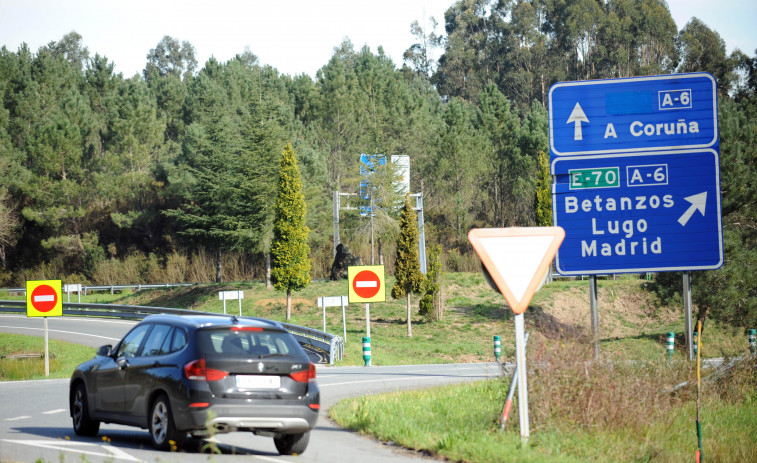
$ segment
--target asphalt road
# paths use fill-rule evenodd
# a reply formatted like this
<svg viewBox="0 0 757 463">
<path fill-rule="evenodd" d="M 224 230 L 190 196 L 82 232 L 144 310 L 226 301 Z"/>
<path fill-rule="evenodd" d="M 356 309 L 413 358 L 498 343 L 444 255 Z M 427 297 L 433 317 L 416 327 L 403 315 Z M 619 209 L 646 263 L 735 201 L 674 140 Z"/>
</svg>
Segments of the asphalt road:
<svg viewBox="0 0 757 463">
<path fill-rule="evenodd" d="M 200 448 L 204 442 L 189 446 L 180 453 L 156 452 L 151 447 L 147 431 L 136 428 L 104 424 L 97 438 L 81 438 L 73 433 L 67 403 L 68 379 L 15 382 L 0 382 L 0 461 L 70 461 L 106 462 L 123 461 L 174 462 L 240 461 L 265 462 L 275 461 L 384 463 L 418 462 L 427 459 L 421 454 L 378 442 L 339 428 L 328 417 L 328 408 L 342 399 L 376 393 L 487 379 L 498 375 L 498 366 L 493 363 L 374 367 L 333 367 L 317 365 L 317 380 L 321 390 L 321 414 L 316 428 L 312 431 L 308 450 L 299 456 L 280 456 L 274 447 L 272 439 L 244 433 L 231 433 L 217 436 L 217 444 L 223 454 L 211 457 Z M 48 319 L 49 337 L 96 347 L 117 342 L 136 322 L 58 317 Z M 2 315 L 0 319 L 0 331 L 43 336 L 43 320 L 14 315 Z"/>
</svg>

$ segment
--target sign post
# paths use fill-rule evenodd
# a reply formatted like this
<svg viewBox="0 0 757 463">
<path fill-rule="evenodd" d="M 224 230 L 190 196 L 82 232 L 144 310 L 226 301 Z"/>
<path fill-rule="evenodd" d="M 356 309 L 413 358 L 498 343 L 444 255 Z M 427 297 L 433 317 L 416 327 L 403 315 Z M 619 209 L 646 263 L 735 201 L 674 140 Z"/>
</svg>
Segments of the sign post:
<svg viewBox="0 0 757 463">
<path fill-rule="evenodd" d="M 514 314 L 516 349 L 516 366 L 518 377 L 520 431 L 522 441 L 527 442 L 530 434 L 528 411 L 525 326 L 523 315 L 546 273 L 565 236 L 564 230 L 559 227 L 531 227 L 527 228 L 507 228 L 473 229 L 468 233 L 469 240 L 495 284 L 506 300 Z"/>
<path fill-rule="evenodd" d="M 556 270 L 562 275 L 590 275 L 676 271 L 711 270 L 721 267 L 724 260 L 721 217 L 718 122 L 716 81 L 711 74 L 696 73 L 557 83 L 549 90 L 549 141 L 553 187 L 553 224 L 565 228 L 566 238 L 556 257 Z M 687 343 L 691 352 L 690 308 L 685 300 Z"/>
<path fill-rule="evenodd" d="M 366 311 L 366 337 L 370 338 L 370 302 L 386 302 L 384 265 L 371 265 L 369 266 L 352 266 L 348 267 L 348 299 L 350 304 L 364 302 Z"/>
<path fill-rule="evenodd" d="M 44 347 L 45 369 L 45 375 L 49 377 L 49 345 L 47 316 L 62 316 L 62 301 L 61 280 L 42 280 L 40 281 L 27 281 L 26 286 L 27 308 L 27 317 L 43 317 L 44 321 Z"/>
</svg>

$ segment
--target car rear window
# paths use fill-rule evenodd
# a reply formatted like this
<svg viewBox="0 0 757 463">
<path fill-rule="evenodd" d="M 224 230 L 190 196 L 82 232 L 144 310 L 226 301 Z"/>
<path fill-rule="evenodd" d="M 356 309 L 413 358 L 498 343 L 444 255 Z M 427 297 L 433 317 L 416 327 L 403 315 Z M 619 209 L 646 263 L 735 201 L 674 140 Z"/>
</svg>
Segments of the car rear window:
<svg viewBox="0 0 757 463">
<path fill-rule="evenodd" d="M 233 328 L 199 330 L 196 335 L 199 348 L 204 355 L 225 356 L 237 356 L 241 355 L 260 356 L 276 354 L 287 355 L 297 351 L 296 340 L 287 332 L 264 330 L 253 330 L 237 327 Z"/>
</svg>

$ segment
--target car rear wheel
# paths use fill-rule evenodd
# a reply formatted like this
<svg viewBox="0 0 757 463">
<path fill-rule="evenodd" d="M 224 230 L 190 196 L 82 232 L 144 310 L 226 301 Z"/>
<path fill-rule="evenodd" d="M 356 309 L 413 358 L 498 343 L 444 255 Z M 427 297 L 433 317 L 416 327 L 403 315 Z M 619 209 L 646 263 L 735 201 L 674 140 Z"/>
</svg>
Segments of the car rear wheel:
<svg viewBox="0 0 757 463">
<path fill-rule="evenodd" d="M 166 395 L 161 395 L 155 400 L 150 414 L 149 431 L 152 443 L 155 448 L 159 450 L 171 450 L 182 446 L 186 438 L 186 433 L 177 430 L 174 422 L 169 399 Z"/>
<path fill-rule="evenodd" d="M 274 438 L 274 443 L 280 454 L 287 455 L 302 454 L 306 449 L 309 441 L 310 431 L 303 432 L 305 433 L 285 434 Z"/>
<path fill-rule="evenodd" d="M 74 431 L 77 435 L 84 436 L 95 436 L 99 433 L 100 422 L 90 418 L 88 408 L 88 401 L 85 387 L 83 383 L 78 383 L 75 388 L 71 406 Z"/>
</svg>

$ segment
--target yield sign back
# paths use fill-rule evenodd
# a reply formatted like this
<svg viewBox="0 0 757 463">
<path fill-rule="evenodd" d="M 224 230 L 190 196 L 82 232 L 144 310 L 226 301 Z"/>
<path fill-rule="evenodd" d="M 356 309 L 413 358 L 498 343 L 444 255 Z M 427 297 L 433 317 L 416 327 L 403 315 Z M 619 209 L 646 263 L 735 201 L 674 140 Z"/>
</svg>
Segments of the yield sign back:
<svg viewBox="0 0 757 463">
<path fill-rule="evenodd" d="M 519 314 L 524 312 L 531 300 L 565 236 L 564 230 L 560 227 L 516 227 L 507 228 L 471 229 L 468 235 L 470 242 L 513 312 Z"/>
</svg>

